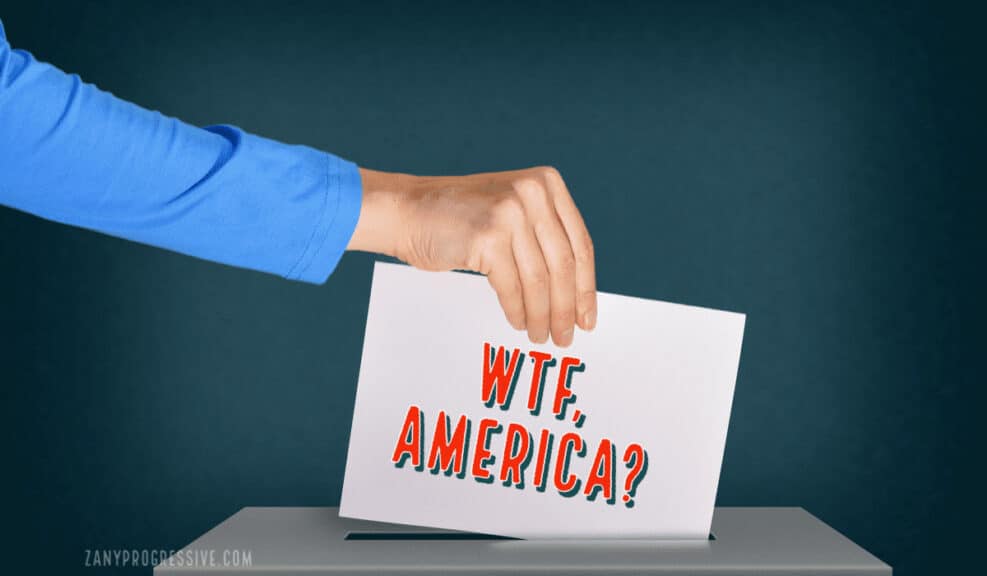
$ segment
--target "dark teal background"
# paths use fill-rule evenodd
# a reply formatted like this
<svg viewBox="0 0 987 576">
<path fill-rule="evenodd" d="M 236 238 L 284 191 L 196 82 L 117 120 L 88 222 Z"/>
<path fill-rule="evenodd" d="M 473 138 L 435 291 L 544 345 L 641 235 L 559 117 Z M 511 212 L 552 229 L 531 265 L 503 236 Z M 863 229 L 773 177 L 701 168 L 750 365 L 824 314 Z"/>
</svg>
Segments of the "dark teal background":
<svg viewBox="0 0 987 576">
<path fill-rule="evenodd" d="M 0 12 L 11 43 L 128 99 L 197 124 L 232 123 L 266 136 L 329 150 L 369 167 L 436 175 L 553 164 L 564 174 L 595 238 L 601 290 L 747 312 L 747 328 L 718 501 L 722 505 L 801 505 L 907 575 L 967 564 L 980 544 L 983 354 L 981 273 L 984 261 L 984 19 L 963 5 L 907 2 L 725 2 L 521 4 L 447 3 L 40 2 L 3 2 Z M 310 286 L 199 261 L 0 209 L 0 376 L 3 393 L 3 572 L 14 566 L 83 573 L 84 551 L 95 548 L 177 548 L 246 505 L 332 505 L 338 503 L 367 306 L 372 257 L 348 254 L 325 286 Z"/>
</svg>

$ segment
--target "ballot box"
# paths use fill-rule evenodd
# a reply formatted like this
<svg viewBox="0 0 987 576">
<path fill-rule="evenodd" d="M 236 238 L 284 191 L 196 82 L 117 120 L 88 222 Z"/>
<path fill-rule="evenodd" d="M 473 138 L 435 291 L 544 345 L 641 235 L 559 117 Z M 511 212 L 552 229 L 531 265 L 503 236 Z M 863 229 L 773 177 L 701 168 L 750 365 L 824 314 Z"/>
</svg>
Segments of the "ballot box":
<svg viewBox="0 0 987 576">
<path fill-rule="evenodd" d="M 519 540 L 461 532 L 362 521 L 338 517 L 338 508 L 296 508 L 252 507 L 244 508 L 154 568 L 154 575 L 232 574 L 274 575 L 373 574 L 536 574 L 541 575 L 588 574 L 791 575 L 891 575 L 892 568 L 801 508 L 716 508 L 711 533 L 707 540 L 569 540 L 547 541 Z"/>
</svg>

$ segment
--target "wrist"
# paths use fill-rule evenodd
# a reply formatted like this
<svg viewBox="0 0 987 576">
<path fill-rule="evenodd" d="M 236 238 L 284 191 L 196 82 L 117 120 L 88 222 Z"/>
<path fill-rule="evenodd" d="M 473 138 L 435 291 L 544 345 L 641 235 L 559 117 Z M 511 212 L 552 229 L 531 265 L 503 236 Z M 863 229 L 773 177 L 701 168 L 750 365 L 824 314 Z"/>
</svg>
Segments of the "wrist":
<svg viewBox="0 0 987 576">
<path fill-rule="evenodd" d="M 413 187 L 414 176 L 376 171 L 359 167 L 362 187 L 362 199 L 359 220 L 346 250 L 366 251 L 396 257 L 407 226 L 407 220 L 405 216 L 408 193 Z"/>
</svg>

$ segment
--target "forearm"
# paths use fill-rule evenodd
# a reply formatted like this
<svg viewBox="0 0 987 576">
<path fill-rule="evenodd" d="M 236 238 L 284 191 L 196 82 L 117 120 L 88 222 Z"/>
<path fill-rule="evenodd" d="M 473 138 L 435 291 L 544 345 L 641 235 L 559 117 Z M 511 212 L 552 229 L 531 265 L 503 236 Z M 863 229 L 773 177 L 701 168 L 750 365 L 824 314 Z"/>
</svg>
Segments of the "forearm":
<svg viewBox="0 0 987 576">
<path fill-rule="evenodd" d="M 290 146 L 249 134 L 231 126 L 198 128 L 122 100 L 52 66 L 35 61 L 27 52 L 11 50 L 0 32 L 0 203 L 49 219 L 86 228 L 218 262 L 312 282 L 323 282 L 336 264 L 355 226 L 360 204 L 360 181 L 355 165 L 325 153 L 303 146 Z"/>
</svg>

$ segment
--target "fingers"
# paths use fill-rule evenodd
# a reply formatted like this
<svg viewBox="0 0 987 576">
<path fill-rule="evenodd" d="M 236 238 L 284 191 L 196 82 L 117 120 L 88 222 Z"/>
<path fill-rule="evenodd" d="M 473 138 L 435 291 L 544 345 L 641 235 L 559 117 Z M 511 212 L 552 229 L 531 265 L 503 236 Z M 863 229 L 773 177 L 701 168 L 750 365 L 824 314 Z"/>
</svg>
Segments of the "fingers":
<svg viewBox="0 0 987 576">
<path fill-rule="evenodd" d="M 512 239 L 513 251 L 522 288 L 525 312 L 525 324 L 530 341 L 537 343 L 543 343 L 547 341 L 550 329 L 550 284 L 549 273 L 539 244 L 532 228 L 523 222 L 516 227 Z"/>
<path fill-rule="evenodd" d="M 553 342 L 559 346 L 569 346 L 572 342 L 576 316 L 576 293 L 575 260 L 568 237 L 558 217 L 550 195 L 540 186 L 529 185 L 531 189 L 521 190 L 521 196 L 532 223 L 535 235 L 542 252 L 549 275 L 550 326 Z"/>
<path fill-rule="evenodd" d="M 570 244 L 575 263 L 576 321 L 583 330 L 591 330 L 595 327 L 597 314 L 597 303 L 594 250 L 591 238 L 582 217 L 563 180 L 557 171 L 550 169 L 546 177 L 553 198 L 555 210 L 562 224 Z"/>
<path fill-rule="evenodd" d="M 550 336 L 558 347 L 572 344 L 575 326 L 588 330 L 595 328 L 597 317 L 597 299 L 593 245 L 585 224 L 557 170 L 543 167 L 508 173 L 493 173 L 470 176 L 478 182 L 473 193 L 481 192 L 489 198 L 488 213 L 474 220 L 481 223 L 477 237 L 483 240 L 469 250 L 473 267 L 479 266 L 496 292 L 509 323 L 517 329 L 526 329 L 531 341 L 544 344 Z"/>
<path fill-rule="evenodd" d="M 487 278 L 497 295 L 500 304 L 510 325 L 518 330 L 524 329 L 526 324 L 526 317 L 521 282 L 511 246 L 505 246 L 491 256 Z"/>
</svg>

